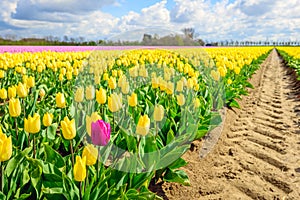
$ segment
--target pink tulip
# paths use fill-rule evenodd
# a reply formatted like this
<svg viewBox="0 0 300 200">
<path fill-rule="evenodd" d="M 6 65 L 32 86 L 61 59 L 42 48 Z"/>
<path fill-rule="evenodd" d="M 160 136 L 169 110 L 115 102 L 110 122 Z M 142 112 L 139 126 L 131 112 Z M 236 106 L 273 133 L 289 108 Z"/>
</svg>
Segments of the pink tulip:
<svg viewBox="0 0 300 200">
<path fill-rule="evenodd" d="M 105 122 L 106 121 L 100 120 L 95 121 L 97 122 L 92 122 L 91 127 L 91 135 L 92 143 L 95 145 L 102 146 L 106 146 L 108 143 L 110 139 L 111 129 L 110 124 Z"/>
</svg>

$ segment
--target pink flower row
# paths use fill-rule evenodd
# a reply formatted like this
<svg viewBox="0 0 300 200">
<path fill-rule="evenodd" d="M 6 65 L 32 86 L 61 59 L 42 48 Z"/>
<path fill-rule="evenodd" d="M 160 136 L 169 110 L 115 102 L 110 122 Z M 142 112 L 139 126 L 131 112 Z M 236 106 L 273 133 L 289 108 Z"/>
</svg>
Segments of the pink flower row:
<svg viewBox="0 0 300 200">
<path fill-rule="evenodd" d="M 187 46 L 0 46 L 0 53 L 11 52 L 9 53 L 28 52 L 40 52 L 44 51 L 65 52 L 71 52 L 82 51 L 103 50 L 117 50 L 138 49 L 168 49 L 189 48 L 201 48 L 196 46 L 195 47 Z"/>
</svg>

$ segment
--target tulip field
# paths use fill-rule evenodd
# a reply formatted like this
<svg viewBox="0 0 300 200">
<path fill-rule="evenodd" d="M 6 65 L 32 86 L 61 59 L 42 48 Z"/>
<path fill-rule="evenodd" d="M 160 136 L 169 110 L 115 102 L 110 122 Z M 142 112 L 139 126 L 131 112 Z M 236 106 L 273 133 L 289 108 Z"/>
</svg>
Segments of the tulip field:
<svg viewBox="0 0 300 200">
<path fill-rule="evenodd" d="M 105 49 L 52 47 L 47 49 L 41 47 L 9 48 L 0 48 L 0 199 L 132 199 L 163 199 L 148 189 L 150 185 L 159 181 L 176 182 L 186 186 L 190 184 L 187 174 L 180 168 L 188 164 L 181 156 L 189 150 L 191 142 L 199 139 L 221 123 L 220 110 L 226 106 L 239 108 L 238 99 L 247 94 L 247 87 L 253 87 L 248 81 L 271 50 L 270 47 L 183 48 L 124 48 L 112 47 Z M 299 66 L 299 59 L 289 60 L 291 66 Z M 286 52 L 292 56 L 288 49 L 282 49 Z"/>
</svg>

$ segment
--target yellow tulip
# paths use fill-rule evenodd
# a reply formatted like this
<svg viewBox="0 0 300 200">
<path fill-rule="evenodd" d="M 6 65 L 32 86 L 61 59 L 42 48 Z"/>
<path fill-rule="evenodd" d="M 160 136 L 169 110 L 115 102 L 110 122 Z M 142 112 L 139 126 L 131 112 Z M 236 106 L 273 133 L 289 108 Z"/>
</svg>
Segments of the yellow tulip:
<svg viewBox="0 0 300 200">
<path fill-rule="evenodd" d="M 103 76 L 103 80 L 105 80 L 105 81 L 109 80 L 109 77 L 108 73 L 104 73 Z"/>
<path fill-rule="evenodd" d="M 124 94 L 128 94 L 129 93 L 130 85 L 129 87 L 129 83 L 130 82 L 126 81 L 122 84 L 121 89 L 122 93 Z"/>
<path fill-rule="evenodd" d="M 166 93 L 171 95 L 172 93 L 173 95 L 174 90 L 174 86 L 173 82 L 169 81 L 168 83 L 167 81 L 166 89 Z"/>
<path fill-rule="evenodd" d="M 67 80 L 71 80 L 73 77 L 73 73 L 72 75 L 73 72 L 72 71 L 68 71 L 66 74 Z"/>
<path fill-rule="evenodd" d="M 89 135 L 90 137 L 91 135 L 91 126 L 92 122 L 95 122 L 101 119 L 102 119 L 100 115 L 96 112 L 93 112 L 91 115 L 91 116 L 86 115 L 86 128 L 87 132 Z"/>
<path fill-rule="evenodd" d="M 200 107 L 201 103 L 200 105 L 200 101 L 199 98 L 195 98 L 194 101 L 194 107 L 196 108 Z"/>
<path fill-rule="evenodd" d="M 34 134 L 38 133 L 40 130 L 41 126 L 40 119 L 40 115 L 37 113 L 36 113 L 32 116 L 34 117 L 28 116 L 28 119 L 25 118 L 24 123 L 24 130 L 29 133 Z"/>
<path fill-rule="evenodd" d="M 59 81 L 63 81 L 64 76 L 65 75 L 61 74 L 59 76 Z"/>
<path fill-rule="evenodd" d="M 115 89 L 117 86 L 116 79 L 114 77 L 110 77 L 110 79 L 108 81 L 108 85 L 110 89 Z"/>
<path fill-rule="evenodd" d="M 3 162 L 9 160 L 12 155 L 12 141 L 11 136 L 7 137 L 6 135 L 2 133 L 1 126 L 0 129 L 0 162 Z"/>
<path fill-rule="evenodd" d="M 64 75 L 66 74 L 66 68 L 61 68 L 60 73 Z"/>
<path fill-rule="evenodd" d="M 97 86 L 98 84 L 99 86 L 101 79 L 99 75 L 95 75 L 94 78 L 94 82 Z"/>
<path fill-rule="evenodd" d="M 93 85 L 89 85 L 86 89 L 86 99 L 89 100 L 93 100 L 95 96 L 95 89 Z"/>
<path fill-rule="evenodd" d="M 79 87 L 79 89 L 78 87 L 75 93 L 75 102 L 79 102 L 78 103 L 83 101 L 84 99 L 84 88 L 83 87 Z"/>
<path fill-rule="evenodd" d="M 117 70 L 112 70 L 112 75 L 113 77 L 117 77 L 118 75 L 118 74 Z"/>
<path fill-rule="evenodd" d="M 84 147 L 82 155 L 82 157 L 86 157 L 86 164 L 87 166 L 91 166 L 95 164 L 96 164 L 97 159 L 98 155 L 98 151 L 97 148 L 95 148 L 92 144 L 88 144 L 88 145 Z"/>
<path fill-rule="evenodd" d="M 2 70 L 0 70 L 0 78 L 4 78 L 5 76 L 5 72 Z"/>
<path fill-rule="evenodd" d="M 16 117 L 20 116 L 21 112 L 21 107 L 19 99 L 11 98 L 9 101 L 9 113 L 11 117 Z"/>
<path fill-rule="evenodd" d="M 162 120 L 164 116 L 164 107 L 161 105 L 156 105 L 154 108 L 154 120 L 157 121 L 162 121 Z"/>
<path fill-rule="evenodd" d="M 148 134 L 150 127 L 150 119 L 146 113 L 144 116 L 140 116 L 136 129 L 136 133 L 139 135 L 140 135 L 144 136 Z"/>
<path fill-rule="evenodd" d="M 159 87 L 159 81 L 157 77 L 152 77 L 151 82 L 152 84 L 152 88 L 155 89 Z"/>
<path fill-rule="evenodd" d="M 8 87 L 8 97 L 11 98 L 15 98 L 16 96 L 16 87 L 14 86 L 10 86 L 12 87 Z"/>
<path fill-rule="evenodd" d="M 132 93 L 131 96 L 126 97 L 128 98 L 128 100 L 129 106 L 134 107 L 138 104 L 137 94 L 136 93 Z"/>
<path fill-rule="evenodd" d="M 51 126 L 53 118 L 53 114 L 52 113 L 48 113 L 48 112 L 44 114 L 43 119 L 43 125 L 47 127 L 50 126 Z"/>
<path fill-rule="evenodd" d="M 228 85 L 232 84 L 232 80 L 230 79 L 228 79 L 227 82 Z"/>
<path fill-rule="evenodd" d="M 107 97 L 106 90 L 101 87 L 100 89 L 96 91 L 96 99 L 99 104 L 105 104 L 106 102 Z"/>
<path fill-rule="evenodd" d="M 31 77 L 28 77 L 27 81 L 27 85 L 30 89 L 31 88 L 35 86 L 35 78 L 33 76 L 29 76 Z"/>
<path fill-rule="evenodd" d="M 70 119 L 66 116 L 62 122 L 61 120 L 61 128 L 63 136 L 65 139 L 69 140 L 73 139 L 76 135 L 76 130 L 75 121 L 74 119 L 70 120 L 68 120 Z"/>
<path fill-rule="evenodd" d="M 63 93 L 60 92 L 56 94 L 56 104 L 58 108 L 63 108 L 67 105 L 66 104 L 65 98 Z"/>
<path fill-rule="evenodd" d="M 7 90 L 5 88 L 1 88 L 3 89 L 0 89 L 0 98 L 4 100 L 7 98 Z"/>
<path fill-rule="evenodd" d="M 234 67 L 234 71 L 236 75 L 237 73 L 237 76 L 240 72 L 240 68 L 238 67 Z"/>
<path fill-rule="evenodd" d="M 212 78 L 216 81 L 218 81 L 220 78 L 220 73 L 218 71 L 214 70 L 212 70 L 211 73 Z"/>
<path fill-rule="evenodd" d="M 176 91 L 181 92 L 183 91 L 183 81 L 181 80 L 179 80 L 176 85 Z"/>
<path fill-rule="evenodd" d="M 20 81 L 17 87 L 17 93 L 20 98 L 24 98 L 25 97 L 28 95 L 27 88 L 26 84 L 22 84 Z"/>
<path fill-rule="evenodd" d="M 86 159 L 85 155 L 82 159 L 80 156 L 76 156 L 76 160 L 73 171 L 74 173 L 74 178 L 76 181 L 81 182 L 85 180 L 86 176 Z"/>
<path fill-rule="evenodd" d="M 177 98 L 177 103 L 179 106 L 183 106 L 185 103 L 185 97 L 182 93 L 176 96 Z"/>
<path fill-rule="evenodd" d="M 222 67 L 219 67 L 218 70 L 220 74 L 221 77 L 225 77 L 226 75 L 226 68 Z"/>
<path fill-rule="evenodd" d="M 108 107 L 111 112 L 115 112 L 119 111 L 122 107 L 122 98 L 121 94 L 118 95 L 114 93 L 109 97 L 108 98 Z"/>
</svg>

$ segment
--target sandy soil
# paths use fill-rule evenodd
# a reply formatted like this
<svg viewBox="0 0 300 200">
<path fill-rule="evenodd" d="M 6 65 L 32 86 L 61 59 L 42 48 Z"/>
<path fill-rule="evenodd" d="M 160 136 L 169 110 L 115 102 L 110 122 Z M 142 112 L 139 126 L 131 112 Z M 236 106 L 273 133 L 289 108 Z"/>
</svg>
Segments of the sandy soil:
<svg viewBox="0 0 300 200">
<path fill-rule="evenodd" d="M 274 50 L 262 65 L 260 69 L 253 77 L 250 82 L 255 86 L 255 89 L 249 89 L 249 96 L 244 96 L 242 101 L 240 101 L 241 109 L 226 110 L 226 116 L 223 130 L 217 143 L 203 159 L 200 155 L 203 150 L 204 140 L 193 142 L 191 150 L 186 153 L 184 157 L 189 163 L 184 169 L 189 175 L 191 186 L 184 186 L 174 183 L 160 183 L 154 186 L 154 190 L 165 199 L 281 199 L 300 199 L 300 102 L 300 85 L 296 81 L 294 72 L 285 66 L 275 50 Z"/>
</svg>

